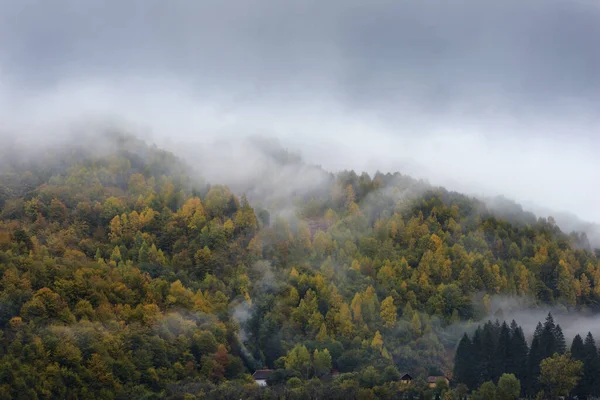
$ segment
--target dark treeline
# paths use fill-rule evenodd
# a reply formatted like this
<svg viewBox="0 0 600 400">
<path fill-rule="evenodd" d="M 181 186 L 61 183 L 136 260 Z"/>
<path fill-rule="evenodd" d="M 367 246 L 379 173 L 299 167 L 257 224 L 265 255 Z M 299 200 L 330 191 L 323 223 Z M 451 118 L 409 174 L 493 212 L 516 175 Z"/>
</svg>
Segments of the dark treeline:
<svg viewBox="0 0 600 400">
<path fill-rule="evenodd" d="M 600 381 L 596 378 L 600 372 L 600 361 L 598 351 L 592 334 L 588 332 L 584 341 L 579 334 L 574 337 L 569 351 L 560 325 L 556 324 L 550 312 L 544 323 L 538 322 L 529 347 L 522 328 L 513 320 L 510 325 L 506 322 L 490 321 L 478 327 L 470 337 L 466 332 L 460 341 L 455 355 L 454 376 L 456 383 L 465 384 L 471 391 L 480 388 L 488 382 L 497 382 L 503 374 L 514 374 L 521 384 L 521 396 L 536 397 L 540 392 L 547 393 L 552 389 L 543 384 L 551 376 L 552 370 L 541 371 L 545 360 L 556 359 L 563 355 L 568 362 L 567 366 L 576 365 L 580 360 L 582 369 L 572 377 L 574 382 L 569 394 L 582 399 L 600 395 Z M 545 372 L 549 377 L 542 376 Z"/>
</svg>

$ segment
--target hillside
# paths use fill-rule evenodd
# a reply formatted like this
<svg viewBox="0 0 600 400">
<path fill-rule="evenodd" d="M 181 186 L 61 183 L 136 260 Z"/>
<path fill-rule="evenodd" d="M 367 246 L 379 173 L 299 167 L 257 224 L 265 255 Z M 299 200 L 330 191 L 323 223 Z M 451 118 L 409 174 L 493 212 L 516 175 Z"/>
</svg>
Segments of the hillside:
<svg viewBox="0 0 600 400">
<path fill-rule="evenodd" d="M 600 262 L 579 235 L 562 233 L 552 218 L 537 220 L 517 206 L 504 216 L 479 200 L 432 186 L 399 173 L 358 174 L 352 171 L 333 174 L 306 166 L 299 169 L 320 177 L 318 190 L 284 190 L 294 174 L 280 175 L 276 185 L 266 175 L 264 187 L 226 186 L 201 179 L 214 173 L 194 171 L 176 156 L 131 137 L 115 134 L 101 137 L 102 146 L 59 148 L 22 159 L 6 148 L 0 170 L 0 398 L 138 399 L 179 398 L 344 398 L 388 398 L 396 391 L 423 392 L 427 375 L 451 374 L 454 351 L 460 337 L 447 327 L 460 322 L 479 321 L 489 315 L 492 295 L 520 296 L 571 310 L 598 310 L 600 295 Z M 250 374 L 261 367 L 276 370 L 265 389 L 254 384 Z M 302 160 L 274 151 L 281 170 Z M 409 371 L 418 380 L 409 388 L 400 386 L 399 371 Z M 280 186 L 285 196 L 265 198 Z"/>
</svg>

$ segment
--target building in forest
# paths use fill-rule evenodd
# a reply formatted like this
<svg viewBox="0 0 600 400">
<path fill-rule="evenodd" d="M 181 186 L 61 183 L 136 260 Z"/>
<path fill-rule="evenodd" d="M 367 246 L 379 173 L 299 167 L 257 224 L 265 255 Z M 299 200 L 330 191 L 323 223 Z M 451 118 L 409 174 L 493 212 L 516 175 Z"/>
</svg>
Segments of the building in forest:
<svg viewBox="0 0 600 400">
<path fill-rule="evenodd" d="M 430 388 L 435 388 L 437 385 L 439 380 L 440 381 L 444 381 L 448 386 L 449 384 L 449 380 L 447 377 L 443 376 L 428 376 L 427 378 L 427 382 Z"/>
<path fill-rule="evenodd" d="M 412 383 L 413 379 L 411 375 L 405 372 L 401 372 L 400 375 L 400 383 L 404 384 L 408 384 Z"/>
<path fill-rule="evenodd" d="M 273 372 L 272 370 L 268 369 L 264 369 L 262 370 L 256 370 L 252 376 L 254 380 L 258 385 L 262 386 L 266 386 L 267 384 L 267 380 L 269 377 Z"/>
</svg>

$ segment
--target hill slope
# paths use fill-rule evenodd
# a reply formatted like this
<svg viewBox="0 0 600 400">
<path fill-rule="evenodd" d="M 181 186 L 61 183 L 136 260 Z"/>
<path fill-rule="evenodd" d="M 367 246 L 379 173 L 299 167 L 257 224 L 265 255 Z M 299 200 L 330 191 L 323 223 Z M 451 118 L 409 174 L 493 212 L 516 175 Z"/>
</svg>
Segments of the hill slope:
<svg viewBox="0 0 600 400">
<path fill-rule="evenodd" d="M 103 137 L 104 146 L 96 152 L 75 148 L 35 157 L 35 161 L 6 161 L 0 173 L 0 357 L 0 398 L 176 398 L 203 393 L 209 398 L 287 396 L 318 393 L 328 398 L 355 396 L 360 392 L 389 393 L 399 389 L 398 370 L 409 370 L 415 376 L 448 373 L 457 339 L 446 327 L 458 321 L 479 320 L 488 314 L 491 294 L 527 296 L 541 303 L 558 304 L 568 308 L 597 308 L 600 295 L 600 264 L 595 254 L 579 247 L 576 236 L 563 234 L 551 219 L 528 220 L 513 214 L 510 222 L 493 215 L 483 202 L 397 174 L 358 175 L 351 171 L 334 175 L 323 173 L 319 191 L 285 193 L 294 212 L 278 215 L 281 207 L 254 209 L 245 196 L 235 195 L 227 186 L 202 184 L 176 156 L 123 135 Z M 258 368 L 276 369 L 269 389 L 259 389 L 248 375 Z M 332 378 L 332 368 L 343 374 Z"/>
</svg>

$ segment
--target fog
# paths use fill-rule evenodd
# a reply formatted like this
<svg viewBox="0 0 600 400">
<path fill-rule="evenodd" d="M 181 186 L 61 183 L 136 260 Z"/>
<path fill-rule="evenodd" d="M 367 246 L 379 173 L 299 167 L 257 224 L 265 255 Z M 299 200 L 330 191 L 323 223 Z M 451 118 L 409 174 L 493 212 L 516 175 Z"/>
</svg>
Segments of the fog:
<svg viewBox="0 0 600 400">
<path fill-rule="evenodd" d="M 287 2 L 252 0 L 241 3 L 172 1 L 62 0 L 58 2 L 0 0 L 0 134 L 34 148 L 84 130 L 108 124 L 126 129 L 182 155 L 211 181 L 235 184 L 258 176 L 275 183 L 263 191 L 277 187 L 293 191 L 317 185 L 325 172 L 311 167 L 281 171 L 245 140 L 248 135 L 274 139 L 307 162 L 323 166 L 324 170 L 396 171 L 477 196 L 505 195 L 542 214 L 563 211 L 591 222 L 600 222 L 598 179 L 600 172 L 597 107 L 600 101 L 600 49 L 600 6 L 593 0 L 542 0 L 489 2 L 473 0 L 440 1 L 369 1 Z"/>
<path fill-rule="evenodd" d="M 505 321 L 509 324 L 513 319 L 523 328 L 525 336 L 530 342 L 538 322 L 543 323 L 550 312 L 556 323 L 560 325 L 562 329 L 569 346 L 573 338 L 579 333 L 583 338 L 589 331 L 597 338 L 600 334 L 600 318 L 592 312 L 587 312 L 584 310 L 578 310 L 578 312 L 568 311 L 565 307 L 551 306 L 544 305 L 539 307 L 533 299 L 519 297 L 494 296 L 491 300 L 491 313 L 482 323 L 488 320 L 495 321 L 497 318 L 500 322 Z"/>
</svg>

